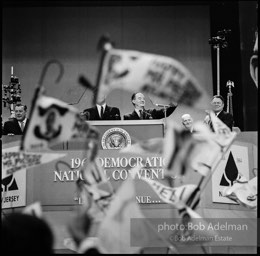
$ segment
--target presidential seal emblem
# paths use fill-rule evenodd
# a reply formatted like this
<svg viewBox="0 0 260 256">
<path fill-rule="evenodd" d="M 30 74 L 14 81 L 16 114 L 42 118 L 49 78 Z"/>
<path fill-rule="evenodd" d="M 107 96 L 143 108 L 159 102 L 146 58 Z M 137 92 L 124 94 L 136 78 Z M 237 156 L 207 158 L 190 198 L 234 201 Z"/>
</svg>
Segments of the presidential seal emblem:
<svg viewBox="0 0 260 256">
<path fill-rule="evenodd" d="M 111 128 L 104 133 L 101 140 L 102 148 L 105 149 L 121 149 L 129 145 L 131 145 L 131 139 L 129 133 L 123 129 L 119 128 Z"/>
</svg>

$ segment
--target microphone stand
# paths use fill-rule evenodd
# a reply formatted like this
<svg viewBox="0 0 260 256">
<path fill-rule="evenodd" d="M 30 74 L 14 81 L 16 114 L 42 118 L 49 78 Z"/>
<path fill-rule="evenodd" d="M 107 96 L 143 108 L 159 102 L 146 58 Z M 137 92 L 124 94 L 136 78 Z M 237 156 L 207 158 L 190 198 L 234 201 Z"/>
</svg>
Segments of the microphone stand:
<svg viewBox="0 0 260 256">
<path fill-rule="evenodd" d="M 148 97 L 151 103 L 156 106 L 159 107 L 163 107 L 164 109 L 164 114 L 163 129 L 163 135 L 165 138 L 166 131 L 166 127 L 167 129 L 166 124 L 166 120 L 167 116 L 166 113 L 167 107 L 171 106 L 169 105 L 160 104 L 156 104 L 149 98 L 151 97 Z"/>
<path fill-rule="evenodd" d="M 165 138 L 166 130 L 166 120 L 167 116 L 166 115 L 166 105 L 164 105 L 164 120 L 163 118 L 164 122 L 164 136 Z"/>
<path fill-rule="evenodd" d="M 166 120 L 167 116 L 166 114 L 167 108 L 168 106 L 169 108 L 169 105 L 157 104 L 153 104 L 158 107 L 163 107 L 164 115 L 163 123 L 164 127 L 163 132 L 164 132 L 163 134 L 165 137 L 167 126 Z"/>
<path fill-rule="evenodd" d="M 211 37 L 209 40 L 209 45 L 210 43 L 213 47 L 213 48 L 217 50 L 217 95 L 220 95 L 220 48 L 226 48 L 228 45 L 226 37 L 227 34 L 231 32 L 231 30 L 230 29 L 226 30 L 225 29 L 221 31 L 219 31 L 217 32 L 217 36 Z"/>
</svg>

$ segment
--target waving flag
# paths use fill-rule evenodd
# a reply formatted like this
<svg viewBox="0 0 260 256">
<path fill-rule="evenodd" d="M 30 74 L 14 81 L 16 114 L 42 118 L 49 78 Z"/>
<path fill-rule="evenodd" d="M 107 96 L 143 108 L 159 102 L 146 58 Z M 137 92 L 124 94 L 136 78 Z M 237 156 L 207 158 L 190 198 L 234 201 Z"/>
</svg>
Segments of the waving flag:
<svg viewBox="0 0 260 256">
<path fill-rule="evenodd" d="M 222 147 L 224 148 L 230 146 L 237 134 L 236 132 L 231 132 L 231 131 L 228 126 L 223 123 L 211 110 L 210 114 L 210 118 L 212 123 L 212 125 L 216 135 L 215 137 L 215 141 Z"/>
<path fill-rule="evenodd" d="M 234 201 L 246 207 L 246 208 L 255 209 L 257 208 L 257 193 L 258 195 L 257 186 L 257 177 L 254 177 L 254 178 L 248 181 L 249 182 L 244 181 L 240 182 L 238 179 L 236 182 L 232 187 L 226 188 L 223 191 L 223 196 L 225 196 Z"/>
<path fill-rule="evenodd" d="M 86 122 L 82 120 L 77 109 L 55 98 L 48 97 L 40 94 L 36 101 L 30 118 L 29 123 L 22 140 L 22 149 L 30 151 L 31 150 L 35 150 L 46 149 L 55 144 L 73 139 L 80 138 L 87 138 L 90 133 L 90 130 L 94 131 L 94 128 L 90 128 L 90 125 Z M 90 136 L 93 138 L 93 131 Z"/>
<path fill-rule="evenodd" d="M 116 193 L 114 198 L 110 205 L 106 215 L 99 227 L 98 231 L 98 235 L 100 246 L 100 251 L 103 253 L 137 253 L 140 249 L 140 247 L 132 247 L 130 244 L 130 238 L 139 239 L 144 246 L 149 243 L 149 234 L 148 227 L 145 221 L 142 222 L 143 226 L 138 226 L 137 229 L 130 228 L 131 218 L 144 218 L 144 217 L 136 202 L 135 195 L 135 189 L 133 181 L 130 176 L 127 180 L 125 180 Z"/>
<path fill-rule="evenodd" d="M 25 168 L 29 168 L 32 167 L 53 161 L 59 158 L 66 156 L 66 154 L 64 153 L 44 153 L 40 152 L 36 153 L 31 153 L 20 151 L 18 145 L 17 147 L 7 148 L 8 149 L 3 149 L 2 154 L 2 179 L 13 174 L 14 173 Z"/>
<path fill-rule="evenodd" d="M 168 127 L 166 135 L 165 140 L 163 151 L 164 159 L 165 157 L 166 172 L 165 174 L 181 176 L 183 176 L 186 174 L 188 163 L 187 158 L 188 154 L 192 149 L 194 144 L 193 140 L 192 135 L 189 131 L 182 129 L 183 130 L 178 129 L 174 123 L 172 122 L 168 122 Z"/>
<path fill-rule="evenodd" d="M 100 101 L 103 97 L 107 95 L 114 89 L 118 88 L 134 92 L 138 91 L 146 93 L 156 99 L 165 100 L 168 102 L 175 102 L 189 106 L 194 106 L 202 98 L 207 95 L 195 78 L 185 66 L 175 59 L 169 57 L 158 55 L 135 51 L 128 50 L 110 49 L 106 53 L 103 63 L 101 73 L 99 80 L 97 101 Z M 204 106 L 199 106 L 203 109 L 209 105 L 205 103 L 211 101 L 209 99 L 204 101 Z"/>
<path fill-rule="evenodd" d="M 173 205 L 177 208 L 180 208 L 184 206 L 191 195 L 195 190 L 197 186 L 193 184 L 189 184 L 178 187 L 172 188 L 164 185 L 157 181 L 153 180 L 143 177 L 140 178 L 145 181 L 149 184 L 159 197 L 161 199 L 165 202 L 169 204 Z"/>
<path fill-rule="evenodd" d="M 228 150 L 236 135 L 236 133 L 212 133 L 206 125 L 201 122 L 194 123 L 195 134 L 183 129 L 179 129 L 173 122 L 168 122 L 168 128 L 165 139 L 163 154 L 165 158 L 166 170 L 165 174 L 171 176 L 171 175 L 184 176 L 188 171 L 193 170 L 198 172 L 205 177 L 209 172 L 219 161 L 224 153 Z"/>
<path fill-rule="evenodd" d="M 197 122 L 193 125 L 196 132 L 192 134 L 194 141 L 194 145 L 193 149 L 188 157 L 190 163 L 190 167 L 194 170 L 198 172 L 203 176 L 207 176 L 210 171 L 217 165 L 223 154 L 228 148 L 223 149 L 220 144 L 216 142 L 216 137 L 219 137 L 214 132 L 213 134 L 206 125 L 201 122 Z M 231 144 L 225 144 L 229 146 Z M 233 141 L 233 137 L 232 139 L 231 141 Z"/>
<path fill-rule="evenodd" d="M 96 158 L 94 161 L 89 163 L 83 171 L 83 174 L 84 180 L 82 185 L 88 192 L 92 196 L 94 201 L 96 201 L 105 198 L 111 197 L 113 194 L 113 188 L 110 182 L 105 175 L 104 170 Z"/>
</svg>

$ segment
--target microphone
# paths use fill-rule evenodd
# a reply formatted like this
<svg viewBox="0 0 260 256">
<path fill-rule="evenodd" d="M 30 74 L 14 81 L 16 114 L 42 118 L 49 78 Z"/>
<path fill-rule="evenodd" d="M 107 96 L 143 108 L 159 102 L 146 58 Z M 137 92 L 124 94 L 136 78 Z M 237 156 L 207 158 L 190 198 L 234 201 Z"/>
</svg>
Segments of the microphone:
<svg viewBox="0 0 260 256">
<path fill-rule="evenodd" d="M 159 104 L 155 104 L 155 106 L 160 107 L 170 107 L 170 105 Z"/>
<path fill-rule="evenodd" d="M 92 84 L 91 86 L 91 84 L 85 77 L 81 75 L 79 78 L 79 81 L 78 81 L 84 88 L 85 86 L 85 89 L 81 96 L 79 98 L 77 102 L 72 103 L 68 103 L 68 105 L 74 105 L 78 104 L 83 96 L 87 90 L 88 89 L 93 90 L 94 88 Z"/>
<path fill-rule="evenodd" d="M 161 104 L 157 104 L 152 101 L 148 95 L 148 97 L 149 99 L 152 104 L 158 107 L 164 107 L 162 108 L 166 107 L 170 107 L 172 105 L 166 104 L 168 105 Z"/>
</svg>

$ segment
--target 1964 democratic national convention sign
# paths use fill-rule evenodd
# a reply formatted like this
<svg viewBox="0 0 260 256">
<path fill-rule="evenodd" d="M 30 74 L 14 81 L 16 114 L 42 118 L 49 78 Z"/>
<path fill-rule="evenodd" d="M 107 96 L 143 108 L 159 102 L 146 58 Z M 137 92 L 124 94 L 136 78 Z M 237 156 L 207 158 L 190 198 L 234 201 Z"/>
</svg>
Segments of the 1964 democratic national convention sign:
<svg viewBox="0 0 260 256">
<path fill-rule="evenodd" d="M 103 135 L 101 140 L 102 148 L 105 149 L 121 149 L 129 145 L 131 145 L 131 138 L 128 132 L 125 130 L 121 128 L 119 128 L 113 127 L 115 128 L 108 129 Z"/>
</svg>

